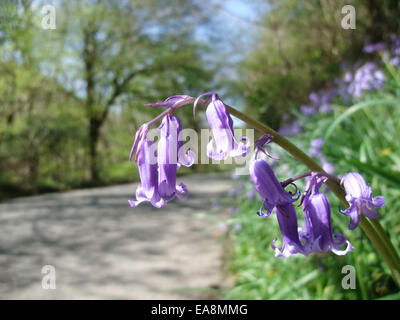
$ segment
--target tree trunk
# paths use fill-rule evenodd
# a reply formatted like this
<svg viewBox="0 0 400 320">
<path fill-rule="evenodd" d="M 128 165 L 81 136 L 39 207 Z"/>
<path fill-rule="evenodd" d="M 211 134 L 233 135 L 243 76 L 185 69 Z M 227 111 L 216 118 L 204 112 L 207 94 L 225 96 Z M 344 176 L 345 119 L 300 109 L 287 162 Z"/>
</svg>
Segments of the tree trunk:
<svg viewBox="0 0 400 320">
<path fill-rule="evenodd" d="M 98 152 L 97 147 L 100 134 L 101 123 L 98 119 L 94 118 L 90 118 L 89 135 L 89 141 L 90 169 L 90 180 L 93 182 L 97 182 L 100 180 L 99 173 L 98 162 L 97 164 L 98 156 Z"/>
<path fill-rule="evenodd" d="M 39 151 L 38 153 L 35 149 L 32 153 L 31 157 L 30 155 L 28 166 L 29 170 L 29 180 L 33 188 L 36 188 L 37 178 L 38 180 L 39 161 Z"/>
</svg>

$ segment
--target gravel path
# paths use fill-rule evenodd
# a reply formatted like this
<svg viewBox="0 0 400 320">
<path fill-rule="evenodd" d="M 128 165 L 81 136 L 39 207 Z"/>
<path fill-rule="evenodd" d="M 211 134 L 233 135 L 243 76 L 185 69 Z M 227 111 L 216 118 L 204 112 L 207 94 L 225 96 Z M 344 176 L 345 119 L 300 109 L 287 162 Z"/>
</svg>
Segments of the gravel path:
<svg viewBox="0 0 400 320">
<path fill-rule="evenodd" d="M 228 174 L 213 175 L 195 175 L 178 178 L 178 182 L 184 182 L 190 190 L 189 198 L 185 201 L 175 200 L 162 209 L 156 209 L 146 204 L 134 209 L 129 207 L 127 200 L 132 198 L 137 184 L 130 184 L 15 199 L 11 201 L 0 203 L 0 299 L 180 299 L 207 298 L 205 289 L 219 286 L 223 283 L 222 270 L 223 245 L 217 235 L 217 226 L 227 213 L 220 209 L 211 209 L 211 204 L 228 192 L 233 183 Z M 56 274 L 56 289 L 42 289 L 42 268 L 46 265 L 54 266 Z"/>
</svg>

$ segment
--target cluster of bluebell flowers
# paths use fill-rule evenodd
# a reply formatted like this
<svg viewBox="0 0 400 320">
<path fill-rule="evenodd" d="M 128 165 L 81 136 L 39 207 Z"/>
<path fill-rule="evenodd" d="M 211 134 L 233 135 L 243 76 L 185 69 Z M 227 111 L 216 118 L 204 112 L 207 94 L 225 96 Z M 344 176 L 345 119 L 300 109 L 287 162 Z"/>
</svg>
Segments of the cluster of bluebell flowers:
<svg viewBox="0 0 400 320">
<path fill-rule="evenodd" d="M 206 117 L 213 134 L 214 139 L 207 144 L 207 156 L 213 159 L 222 160 L 230 157 L 246 156 L 250 150 L 250 144 L 245 136 L 239 143 L 235 138 L 233 128 L 233 122 L 228 110 L 216 93 L 208 92 L 200 96 L 196 99 L 186 95 L 177 95 L 168 98 L 164 101 L 146 105 L 147 107 L 168 108 L 154 119 L 142 125 L 137 132 L 130 154 L 130 162 L 136 153 L 135 160 L 137 164 L 141 182 L 136 191 L 136 200 L 128 200 L 132 208 L 143 202 L 150 202 L 155 208 L 161 208 L 174 198 L 187 199 L 188 191 L 184 183 L 176 184 L 176 172 L 182 165 L 189 167 L 195 162 L 196 157 L 193 151 L 189 150 L 185 152 L 183 147 L 182 126 L 178 117 L 172 113 L 181 107 L 193 103 L 195 113 L 197 105 L 202 97 L 209 97 L 201 103 L 207 104 Z M 156 149 L 153 141 L 147 138 L 147 134 L 150 127 L 161 120 L 159 128 L 160 138 Z"/>
<path fill-rule="evenodd" d="M 282 248 L 276 248 L 276 238 L 270 246 L 274 249 L 276 257 L 288 257 L 297 253 L 305 255 L 315 252 L 326 252 L 331 251 L 337 255 L 344 255 L 354 250 L 352 244 L 341 234 L 334 231 L 331 222 L 331 209 L 329 201 L 326 195 L 320 191 L 321 186 L 329 179 L 336 179 L 325 172 L 311 172 L 280 182 L 265 159 L 257 159 L 257 150 L 254 159 L 250 166 L 250 176 L 255 187 L 263 200 L 263 204 L 257 214 L 264 218 L 268 218 L 275 210 L 282 237 Z M 348 209 L 339 211 L 345 215 L 350 216 L 350 222 L 349 229 L 355 229 L 359 223 L 362 214 L 373 220 L 379 216 L 377 209 L 384 207 L 384 200 L 383 196 L 372 197 L 372 190 L 366 183 L 363 177 L 358 173 L 346 173 L 340 181 L 346 192 L 346 199 L 350 205 Z M 296 186 L 295 193 L 284 190 L 289 185 L 294 185 L 294 180 L 309 177 L 305 192 L 301 195 Z M 304 224 L 299 229 L 297 214 L 293 203 L 301 197 Z"/>
<path fill-rule="evenodd" d="M 141 182 L 136 191 L 136 200 L 129 200 L 130 206 L 135 207 L 144 202 L 148 202 L 159 209 L 175 198 L 186 199 L 189 192 L 183 183 L 177 184 L 176 179 L 177 170 L 182 166 L 191 166 L 195 161 L 195 155 L 192 150 L 183 151 L 182 128 L 180 120 L 174 113 L 178 108 L 193 103 L 193 113 L 196 114 L 196 108 L 199 103 L 207 105 L 206 116 L 214 138 L 207 144 L 207 154 L 210 159 L 223 160 L 229 157 L 244 157 L 250 152 L 250 143 L 245 136 L 240 142 L 234 137 L 233 122 L 228 109 L 216 93 L 208 92 L 196 98 L 184 95 L 172 96 L 161 102 L 147 105 L 148 107 L 167 108 L 155 118 L 141 126 L 136 134 L 130 155 L 130 161 L 134 158 L 137 164 Z M 337 255 L 344 255 L 353 250 L 351 243 L 341 234 L 335 232 L 331 224 L 331 208 L 328 198 L 320 189 L 327 179 L 337 179 L 328 172 L 308 172 L 282 182 L 278 180 L 265 158 L 272 157 L 263 146 L 274 140 L 273 135 L 265 134 L 255 143 L 256 149 L 249 168 L 250 176 L 256 190 L 264 201 L 257 215 L 267 219 L 275 210 L 282 237 L 282 248 L 277 248 L 275 239 L 271 245 L 277 257 L 288 257 L 297 253 L 305 255 L 315 252 L 332 252 Z M 360 173 L 346 173 L 340 182 L 345 191 L 349 207 L 339 212 L 350 217 L 349 229 L 357 228 L 362 214 L 371 219 L 376 219 L 379 215 L 377 208 L 383 208 L 385 203 L 382 196 L 372 197 L 372 191 Z M 158 128 L 160 135 L 157 147 L 147 135 L 150 127 L 160 121 Z M 294 201 L 300 200 L 305 222 L 299 227 Z M 310 153 L 321 156 L 322 139 L 318 139 L 312 142 Z M 294 182 L 305 177 L 309 179 L 303 195 L 297 188 Z M 295 192 L 285 191 L 290 184 L 295 187 Z M 259 153 L 263 154 L 263 158 L 258 158 Z"/>
</svg>

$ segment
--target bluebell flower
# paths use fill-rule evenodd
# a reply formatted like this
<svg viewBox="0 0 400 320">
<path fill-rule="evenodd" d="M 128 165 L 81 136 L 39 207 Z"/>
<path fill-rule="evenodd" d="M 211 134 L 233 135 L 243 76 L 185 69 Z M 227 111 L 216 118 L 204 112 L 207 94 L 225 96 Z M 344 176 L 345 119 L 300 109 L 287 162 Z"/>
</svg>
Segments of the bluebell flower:
<svg viewBox="0 0 400 320">
<path fill-rule="evenodd" d="M 297 220 L 296 211 L 292 203 L 284 203 L 276 206 L 276 210 L 277 218 L 281 233 L 282 239 L 282 248 L 278 248 L 274 245 L 278 238 L 275 238 L 271 245 L 272 248 L 275 252 L 275 257 L 288 257 L 294 254 L 299 253 L 305 255 L 309 255 L 310 251 L 308 244 L 302 244 L 298 230 L 298 224 Z"/>
<path fill-rule="evenodd" d="M 290 193 L 285 190 L 277 179 L 273 171 L 267 163 L 267 162 L 261 159 L 252 161 L 250 165 L 249 172 L 250 172 L 250 176 L 256 189 L 262 198 L 263 200 L 263 205 L 257 214 L 263 217 L 268 217 L 272 213 L 273 209 L 279 205 L 284 205 L 296 201 L 299 197 L 298 191 L 293 194 Z M 264 208 L 268 212 L 265 214 L 263 213 Z"/>
<path fill-rule="evenodd" d="M 233 121 L 227 108 L 216 93 L 206 93 L 199 96 L 194 103 L 195 107 L 197 102 L 202 96 L 211 95 L 211 100 L 208 105 L 206 111 L 206 117 L 212 131 L 214 139 L 209 142 L 207 146 L 207 153 L 208 157 L 217 160 L 224 160 L 229 157 L 245 157 L 250 151 L 250 141 L 244 136 L 241 141 L 246 141 L 246 145 L 244 142 L 238 142 L 235 138 L 233 128 Z"/>
<path fill-rule="evenodd" d="M 167 201 L 161 197 L 158 191 L 158 168 L 156 150 L 153 141 L 146 138 L 144 138 L 139 145 L 137 152 L 137 162 L 141 184 L 137 187 L 136 192 L 136 201 L 132 200 L 128 200 L 131 207 L 136 207 L 141 203 L 146 201 L 151 203 L 155 207 L 159 208 L 165 205 Z"/>
<path fill-rule="evenodd" d="M 309 187 L 310 191 L 305 197 L 303 203 L 303 212 L 305 219 L 305 221 L 300 232 L 300 239 L 308 245 L 311 252 L 326 252 L 331 251 L 337 255 L 344 255 L 353 250 L 353 247 L 349 241 L 342 235 L 338 233 L 334 233 L 331 223 L 331 211 L 329 202 L 325 194 L 319 192 L 319 187 L 322 182 L 322 178 L 318 178 L 315 174 L 310 178 Z M 340 249 L 343 245 L 347 245 L 345 249 Z"/>
<path fill-rule="evenodd" d="M 190 166 L 194 161 L 194 153 L 190 151 L 186 154 L 182 149 L 182 144 L 179 139 L 182 129 L 180 122 L 177 116 L 172 116 L 168 114 L 163 119 L 161 124 L 158 129 L 160 130 L 160 137 L 156 151 L 153 141 L 147 139 L 148 125 L 146 124 L 142 125 L 136 134 L 130 155 L 130 161 L 136 151 L 135 160 L 138 166 L 139 173 L 141 184 L 137 187 L 136 194 L 136 201 L 129 200 L 130 206 L 135 207 L 143 202 L 149 202 L 155 207 L 160 208 L 176 197 L 180 199 L 186 199 L 188 195 L 188 191 L 184 183 L 176 184 L 176 172 L 180 165 Z"/>
<path fill-rule="evenodd" d="M 159 184 L 158 188 L 161 197 L 166 198 L 167 202 L 171 200 L 176 196 L 180 199 L 187 199 L 188 193 L 186 186 L 182 183 L 176 186 L 176 174 L 180 158 L 178 156 L 178 148 L 179 144 L 178 139 L 180 133 L 182 129 L 180 122 L 177 116 L 166 115 L 159 127 L 160 131 L 160 139 L 158 143 L 158 150 L 157 159 L 159 170 L 158 182 Z"/>
<path fill-rule="evenodd" d="M 367 184 L 363 177 L 358 173 L 346 173 L 341 180 L 341 184 L 344 186 L 346 193 L 346 199 L 350 206 L 350 207 L 345 210 L 341 210 L 342 213 L 350 217 L 350 222 L 349 229 L 355 229 L 358 225 L 362 214 L 371 219 L 377 219 L 380 215 L 377 208 L 383 208 L 385 205 L 385 201 L 383 196 L 372 197 L 372 189 Z"/>
</svg>

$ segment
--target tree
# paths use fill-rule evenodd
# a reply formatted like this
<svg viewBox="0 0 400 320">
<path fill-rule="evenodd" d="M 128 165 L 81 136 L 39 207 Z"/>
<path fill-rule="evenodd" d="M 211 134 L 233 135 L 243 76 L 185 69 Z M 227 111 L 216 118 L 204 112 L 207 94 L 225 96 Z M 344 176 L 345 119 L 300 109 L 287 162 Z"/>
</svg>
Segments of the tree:
<svg viewBox="0 0 400 320">
<path fill-rule="evenodd" d="M 165 7 L 162 1 L 124 1 L 118 2 L 110 1 L 63 1 L 63 10 L 67 10 L 64 17 L 74 16 L 74 20 L 68 19 L 61 20 L 62 28 L 66 38 L 65 45 L 65 51 L 70 52 L 69 59 L 73 60 L 76 68 L 65 72 L 70 74 L 74 82 L 83 84 L 76 89 L 76 95 L 81 95 L 84 100 L 85 113 L 88 120 L 88 129 L 91 181 L 99 180 L 98 155 L 98 145 L 102 127 L 106 120 L 110 111 L 114 107 L 121 107 L 121 101 L 127 97 L 150 96 L 151 89 L 143 83 L 152 83 L 163 74 L 171 75 L 178 70 L 193 67 L 199 57 L 196 51 L 200 48 L 197 44 L 188 40 L 192 38 L 196 21 L 192 12 L 200 10 L 193 1 L 178 1 Z M 143 82 L 137 86 L 132 85 L 138 81 Z"/>
</svg>

